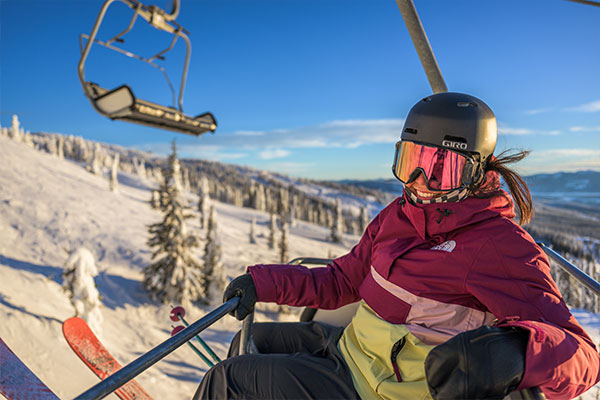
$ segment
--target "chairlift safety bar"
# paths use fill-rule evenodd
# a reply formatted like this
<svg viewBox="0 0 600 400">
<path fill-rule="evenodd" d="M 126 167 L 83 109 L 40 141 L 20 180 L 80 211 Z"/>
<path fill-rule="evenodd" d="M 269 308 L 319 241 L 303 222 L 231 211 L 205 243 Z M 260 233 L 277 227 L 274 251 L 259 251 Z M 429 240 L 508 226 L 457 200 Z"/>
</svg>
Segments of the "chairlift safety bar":
<svg viewBox="0 0 600 400">
<path fill-rule="evenodd" d="M 541 242 L 536 242 L 548 256 L 556 262 L 558 266 L 562 268 L 563 270 L 576 279 L 583 285 L 591 291 L 597 296 L 600 297 L 600 283 L 588 275 L 580 269 L 567 260 L 558 253 L 552 249 Z"/>
<path fill-rule="evenodd" d="M 234 297 L 188 327 L 160 344 L 97 384 L 75 398 L 75 400 L 82 400 L 101 399 L 114 391 L 147 369 L 190 340 L 199 333 L 217 321 L 238 306 L 240 299 L 239 297 Z"/>
</svg>

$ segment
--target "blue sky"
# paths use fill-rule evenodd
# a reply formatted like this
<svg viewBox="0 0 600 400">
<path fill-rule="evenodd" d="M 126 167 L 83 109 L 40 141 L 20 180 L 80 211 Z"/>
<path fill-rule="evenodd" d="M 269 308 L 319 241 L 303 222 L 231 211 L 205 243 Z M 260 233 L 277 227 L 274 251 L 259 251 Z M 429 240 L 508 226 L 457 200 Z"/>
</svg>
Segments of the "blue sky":
<svg viewBox="0 0 600 400">
<path fill-rule="evenodd" d="M 96 113 L 83 95 L 77 74 L 80 33 L 89 34 L 103 0 L 0 0 L 0 124 L 7 127 L 15 113 L 26 130 L 64 133 L 167 155 L 175 137 L 182 157 L 210 159 L 316 179 L 359 179 L 390 178 L 394 148 L 405 116 L 413 103 L 432 92 L 394 0 L 181 0 L 181 12 L 177 21 L 191 33 L 192 55 L 184 96 L 184 111 L 190 116 L 211 110 L 219 122 L 217 132 L 197 138 L 108 119 Z M 500 131 L 497 151 L 516 147 L 532 150 L 531 156 L 520 164 L 522 174 L 592 169 L 600 171 L 600 44 L 600 8 L 561 0 L 455 0 L 414 0 L 449 89 L 472 94 L 486 101 L 496 113 Z M 169 106 L 172 97 L 160 72 L 138 61 L 94 45 L 86 64 L 86 78 L 110 89 L 127 82 L 138 97 Z M 138 22 L 123 46 L 145 56 L 154 54 L 169 45 L 170 37 Z M 126 27 L 132 12 L 120 2 L 112 5 L 98 35 L 106 40 Z M 164 64 L 174 85 L 178 89 L 185 45 L 178 43 Z M 167 8 L 169 1 L 156 0 L 156 4 Z"/>
</svg>

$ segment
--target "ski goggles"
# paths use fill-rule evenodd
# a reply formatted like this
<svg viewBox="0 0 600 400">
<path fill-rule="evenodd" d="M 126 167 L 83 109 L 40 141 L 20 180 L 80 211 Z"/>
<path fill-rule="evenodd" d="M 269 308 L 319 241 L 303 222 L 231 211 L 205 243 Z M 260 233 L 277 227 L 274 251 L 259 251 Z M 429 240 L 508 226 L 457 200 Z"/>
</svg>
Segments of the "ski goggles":
<svg viewBox="0 0 600 400">
<path fill-rule="evenodd" d="M 445 191 L 458 189 L 469 185 L 473 180 L 474 161 L 471 157 L 448 149 L 421 144 L 410 141 L 398 141 L 396 145 L 396 150 L 394 162 L 392 169 L 396 178 L 407 185 L 416 179 L 421 172 L 424 176 L 428 189 L 435 191 Z"/>
</svg>

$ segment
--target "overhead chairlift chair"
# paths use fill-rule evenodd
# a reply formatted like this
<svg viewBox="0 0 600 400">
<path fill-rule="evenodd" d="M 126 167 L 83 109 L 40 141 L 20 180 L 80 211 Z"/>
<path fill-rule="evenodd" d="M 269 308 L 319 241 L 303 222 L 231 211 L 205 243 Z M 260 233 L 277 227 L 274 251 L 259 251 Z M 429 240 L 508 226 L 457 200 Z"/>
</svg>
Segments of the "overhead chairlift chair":
<svg viewBox="0 0 600 400">
<path fill-rule="evenodd" d="M 173 8 L 169 13 L 156 6 L 147 6 L 136 0 L 106 0 L 101 9 L 90 35 L 80 34 L 81 57 L 78 66 L 78 73 L 84 92 L 97 112 L 113 120 L 122 120 L 135 123 L 197 136 L 207 132 L 213 132 L 217 128 L 217 123 L 212 113 L 208 112 L 192 117 L 184 114 L 182 104 L 183 95 L 189 63 L 191 48 L 190 40 L 185 29 L 178 24 L 175 20 L 179 12 L 179 0 L 173 0 Z M 164 106 L 136 98 L 131 88 L 125 84 L 111 90 L 85 79 L 85 62 L 94 43 L 98 44 L 125 55 L 145 62 L 161 71 L 165 78 L 173 96 L 173 106 Z M 113 43 L 124 43 L 123 36 L 132 29 L 139 16 L 155 28 L 164 31 L 173 35 L 173 39 L 168 47 L 150 58 L 146 58 L 117 47 Z M 97 40 L 96 36 L 108 8 L 115 1 L 120 1 L 135 11 L 127 28 L 108 41 Z M 164 54 L 171 50 L 179 37 L 184 39 L 187 49 L 178 97 L 178 107 L 175 109 L 176 93 L 163 67 L 155 63 L 156 60 L 164 60 Z M 87 42 L 84 49 L 83 42 L 87 38 Z"/>
</svg>

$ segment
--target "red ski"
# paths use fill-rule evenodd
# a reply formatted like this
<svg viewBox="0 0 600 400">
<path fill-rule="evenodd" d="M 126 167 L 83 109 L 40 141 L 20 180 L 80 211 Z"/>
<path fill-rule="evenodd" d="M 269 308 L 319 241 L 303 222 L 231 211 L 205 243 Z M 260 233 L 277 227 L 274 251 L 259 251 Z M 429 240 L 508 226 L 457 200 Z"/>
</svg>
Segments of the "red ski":
<svg viewBox="0 0 600 400">
<path fill-rule="evenodd" d="M 72 317 L 63 322 L 63 333 L 65 338 L 70 346 L 81 359 L 100 379 L 104 379 L 119 370 L 121 366 L 102 344 L 83 319 L 76 317 Z M 120 388 L 114 392 L 121 400 L 135 400 L 142 399 L 151 400 L 152 398 L 135 380 L 131 380 Z"/>
<path fill-rule="evenodd" d="M 15 354 L 1 338 L 0 340 L 0 394 L 10 400 L 30 399 L 53 400 L 60 400 Z"/>
</svg>

